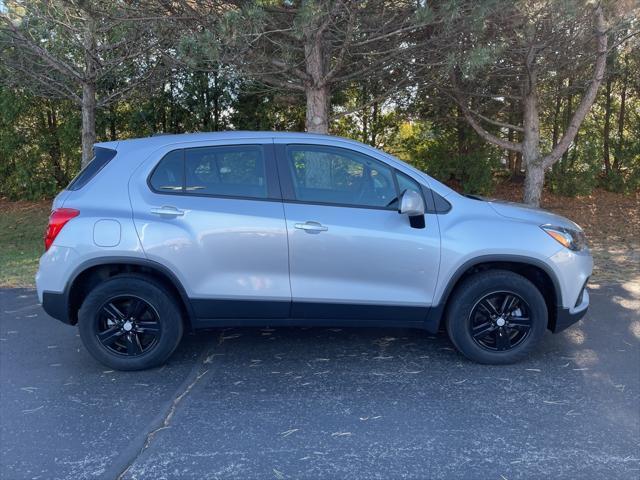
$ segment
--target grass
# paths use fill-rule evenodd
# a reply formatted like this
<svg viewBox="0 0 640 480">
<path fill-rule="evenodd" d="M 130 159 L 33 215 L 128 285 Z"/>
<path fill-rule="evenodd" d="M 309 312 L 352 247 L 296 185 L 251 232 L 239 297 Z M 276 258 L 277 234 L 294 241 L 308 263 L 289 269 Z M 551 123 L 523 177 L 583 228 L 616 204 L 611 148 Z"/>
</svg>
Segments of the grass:
<svg viewBox="0 0 640 480">
<path fill-rule="evenodd" d="M 640 193 L 625 196 L 597 189 L 591 196 L 573 198 L 561 197 L 545 192 L 543 207 L 574 220 L 586 230 L 595 263 L 592 282 L 618 283 L 633 282 L 640 285 Z M 43 237 L 51 202 L 10 202 L 0 198 L 0 287 L 33 287 L 39 258 L 43 251 Z M 509 183 L 498 186 L 494 197 L 518 201 L 521 197 L 521 187 Z"/>
<path fill-rule="evenodd" d="M 38 266 L 38 260 L 44 250 L 43 238 L 50 209 L 51 202 L 10 202 L 0 199 L 0 287 L 34 287 L 34 276 Z"/>
</svg>

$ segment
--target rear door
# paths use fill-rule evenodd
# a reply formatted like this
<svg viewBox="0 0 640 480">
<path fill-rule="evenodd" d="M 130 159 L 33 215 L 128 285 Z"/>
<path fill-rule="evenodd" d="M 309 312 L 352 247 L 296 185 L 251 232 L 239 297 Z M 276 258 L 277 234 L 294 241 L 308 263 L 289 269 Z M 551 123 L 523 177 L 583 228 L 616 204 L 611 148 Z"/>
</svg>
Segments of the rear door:
<svg viewBox="0 0 640 480">
<path fill-rule="evenodd" d="M 202 146 L 173 146 L 160 151 L 137 172 L 130 185 L 135 224 L 145 253 L 148 258 L 170 268 L 183 284 L 192 302 L 197 317 L 203 319 L 236 318 L 279 318 L 289 316 L 290 293 L 286 228 L 272 144 L 252 143 L 246 141 Z"/>
<path fill-rule="evenodd" d="M 419 184 L 409 176 L 398 171 L 378 159 L 354 150 L 319 143 L 287 144 L 276 139 L 276 144 L 289 242 L 290 273 L 292 294 L 292 317 L 373 320 L 423 321 L 433 299 L 440 259 L 440 237 L 435 215 L 425 215 L 426 228 L 412 228 L 408 217 L 398 214 L 399 189 L 413 188 L 421 192 Z"/>
</svg>

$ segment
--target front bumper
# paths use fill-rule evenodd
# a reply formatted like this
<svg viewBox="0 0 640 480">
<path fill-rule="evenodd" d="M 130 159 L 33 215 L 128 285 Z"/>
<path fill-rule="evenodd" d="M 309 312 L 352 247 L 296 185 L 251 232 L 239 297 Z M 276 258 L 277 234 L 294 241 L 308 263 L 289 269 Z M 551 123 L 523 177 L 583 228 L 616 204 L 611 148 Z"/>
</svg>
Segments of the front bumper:
<svg viewBox="0 0 640 480">
<path fill-rule="evenodd" d="M 557 307 L 555 321 L 552 330 L 555 333 L 561 332 L 575 323 L 584 317 L 588 310 L 589 304 L 589 294 L 585 284 L 585 286 L 582 295 L 582 300 L 580 304 L 573 308 L 567 308 L 561 306 Z"/>
<path fill-rule="evenodd" d="M 589 304 L 589 296 L 586 286 L 588 280 L 592 273 L 593 265 L 593 260 L 588 250 L 577 252 L 564 248 L 548 259 L 558 280 L 559 294 L 559 300 L 555 312 L 555 318 L 551 317 L 549 327 L 554 333 L 562 331 L 578 321 L 586 314 Z"/>
</svg>

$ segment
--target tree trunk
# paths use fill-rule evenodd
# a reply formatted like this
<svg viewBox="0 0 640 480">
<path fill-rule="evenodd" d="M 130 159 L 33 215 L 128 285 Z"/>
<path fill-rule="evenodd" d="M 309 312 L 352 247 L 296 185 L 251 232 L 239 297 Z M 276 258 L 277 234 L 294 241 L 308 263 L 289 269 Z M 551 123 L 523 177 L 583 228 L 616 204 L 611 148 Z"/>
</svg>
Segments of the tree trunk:
<svg viewBox="0 0 640 480">
<path fill-rule="evenodd" d="M 169 111 L 169 123 L 170 133 L 178 133 L 177 109 L 175 99 L 175 87 L 173 79 L 173 75 L 170 80 L 169 95 L 170 108 Z"/>
<path fill-rule="evenodd" d="M 522 153 L 520 152 L 516 152 L 515 155 L 515 160 L 514 175 L 517 177 L 521 178 L 522 172 Z"/>
<path fill-rule="evenodd" d="M 521 152 L 515 151 L 511 149 L 508 149 L 508 168 L 512 179 L 520 176 L 522 163 Z M 512 125 L 516 125 L 519 120 L 518 115 L 518 109 L 515 101 L 511 106 L 509 114 L 509 121 Z M 517 131 L 509 127 L 508 132 L 508 139 L 510 142 L 517 143 L 519 135 Z"/>
<path fill-rule="evenodd" d="M 580 132 L 577 132 L 573 142 L 573 148 L 571 154 L 569 158 L 569 162 L 568 164 L 569 168 L 573 168 L 575 165 L 576 160 L 579 149 L 580 136 Z"/>
<path fill-rule="evenodd" d="M 528 87 L 528 91 L 524 98 L 523 125 L 522 160 L 525 166 L 525 176 L 523 202 L 532 206 L 539 206 L 544 182 L 544 167 L 541 156 L 540 149 L 540 134 L 538 110 L 536 90 L 536 83 L 535 72 L 530 73 L 530 81 Z"/>
<path fill-rule="evenodd" d="M 605 173 L 608 175 L 611 169 L 610 152 L 611 106 L 612 75 L 609 75 L 606 82 L 605 93 L 605 118 L 603 130 L 603 160 L 605 168 Z"/>
<path fill-rule="evenodd" d="M 554 111 L 553 119 L 552 142 L 552 146 L 554 146 L 558 143 L 559 133 L 559 122 L 561 107 L 561 97 L 560 93 L 561 83 L 559 80 L 558 85 L 558 91 L 556 95 Z"/>
<path fill-rule="evenodd" d="M 305 34 L 306 73 L 308 77 L 305 87 L 306 103 L 306 118 L 305 127 L 308 132 L 324 134 L 328 134 L 329 118 L 329 87 L 324 83 L 327 60 L 323 53 L 321 32 L 311 28 Z M 306 185 L 318 188 L 326 188 L 330 186 L 331 179 L 329 162 L 323 161 L 322 154 L 309 154 L 305 166 L 305 179 Z"/>
<path fill-rule="evenodd" d="M 82 167 L 84 167 L 89 163 L 93 156 L 93 146 L 96 141 L 96 127 L 95 123 L 96 111 L 96 32 L 96 21 L 90 16 L 88 16 L 84 33 L 85 63 L 85 71 L 84 80 L 82 86 Z"/>
<path fill-rule="evenodd" d="M 526 170 L 524 188 L 524 193 L 523 202 L 529 205 L 539 207 L 544 185 L 545 173 L 543 164 L 539 160 L 532 162 L 527 165 Z M 525 156 L 523 152 L 523 157 Z"/>
<path fill-rule="evenodd" d="M 362 128 L 361 137 L 363 143 L 368 143 L 369 133 L 369 120 L 368 118 L 369 114 L 369 110 L 368 106 L 364 106 L 362 110 Z M 366 84 L 362 86 L 360 94 L 360 100 L 361 104 L 366 105 L 368 98 L 368 90 Z"/>
<path fill-rule="evenodd" d="M 327 134 L 328 128 L 329 93 L 327 87 L 316 87 L 310 86 L 305 89 L 306 99 L 306 130 L 309 132 Z"/>
<path fill-rule="evenodd" d="M 219 84 L 220 81 L 217 69 L 213 74 L 213 83 L 214 87 L 213 92 L 214 92 L 213 105 L 213 127 L 214 131 L 220 131 L 220 102 L 222 94 Z"/>
<path fill-rule="evenodd" d="M 89 163 L 93 156 L 93 146 L 96 142 L 95 120 L 96 108 L 96 89 L 94 84 L 86 81 L 83 85 L 82 108 L 82 165 L 83 169 Z"/>
<path fill-rule="evenodd" d="M 559 137 L 560 117 L 562 103 L 561 90 L 563 82 L 563 79 L 558 79 L 557 86 L 557 91 L 555 101 L 554 113 L 553 118 L 552 141 L 552 147 L 555 147 L 557 145 Z M 554 173 L 557 169 L 559 163 L 555 163 L 553 167 Z"/>
<path fill-rule="evenodd" d="M 618 171 L 622 164 L 622 152 L 624 137 L 625 114 L 628 78 L 628 68 L 625 60 L 624 74 L 623 78 L 622 87 L 620 98 L 620 106 L 617 129 L 618 129 L 618 136 L 615 149 L 615 155 L 613 168 Z"/>
<path fill-rule="evenodd" d="M 511 150 L 507 150 L 507 161 L 506 163 L 507 169 L 510 173 L 513 177 L 515 170 L 515 152 Z M 509 128 L 508 130 L 507 139 L 512 142 L 515 141 L 515 130 Z"/>
<path fill-rule="evenodd" d="M 318 89 L 308 87 L 306 90 L 306 130 L 313 133 L 328 134 L 328 97 L 326 88 Z M 325 161 L 321 153 L 310 153 L 306 155 L 305 172 L 305 184 L 317 188 L 328 188 L 331 186 L 330 163 Z"/>
<path fill-rule="evenodd" d="M 58 187 L 65 187 L 67 180 L 62 164 L 62 157 L 60 141 L 58 133 L 58 128 L 57 117 L 55 108 L 50 104 L 53 102 L 48 102 L 47 115 L 47 127 L 50 138 L 50 148 L 49 150 L 53 166 L 54 176 Z"/>
<path fill-rule="evenodd" d="M 523 93 L 523 126 L 522 159 L 525 166 L 525 176 L 523 200 L 526 204 L 533 206 L 539 206 L 544 182 L 544 165 L 542 161 L 540 150 L 540 130 L 537 91 L 537 73 L 533 48 L 528 55 L 527 66 L 528 74 L 524 84 Z"/>
<path fill-rule="evenodd" d="M 368 113 L 367 108 L 363 108 L 362 123 L 362 131 L 361 135 L 362 141 L 363 143 L 367 143 L 369 133 L 368 128 Z"/>
<path fill-rule="evenodd" d="M 566 101 L 567 106 L 565 112 L 564 126 L 563 130 L 565 133 L 567 129 L 573 114 L 572 107 L 573 109 L 573 93 L 572 95 L 573 82 L 571 78 L 569 78 L 567 84 L 567 92 L 568 90 Z M 567 163 L 568 155 L 568 149 L 562 154 L 562 160 L 558 164 L 558 169 L 562 171 L 563 169 L 562 167 Z"/>
<path fill-rule="evenodd" d="M 466 132 L 466 123 L 464 123 L 464 119 L 459 109 L 458 110 L 458 120 L 456 126 L 457 145 L 457 149 L 458 157 L 461 158 L 468 154 L 468 144 Z"/>
<path fill-rule="evenodd" d="M 202 102 L 201 109 L 202 107 L 202 131 L 211 131 L 211 117 L 209 93 L 208 76 L 208 72 L 203 72 L 198 76 L 200 77 L 198 82 L 202 96 L 201 100 Z"/>
<path fill-rule="evenodd" d="M 329 125 L 329 109 L 330 89 L 326 82 L 326 75 L 328 60 L 326 57 L 323 45 L 324 40 L 323 36 L 325 27 L 321 27 L 313 22 L 305 28 L 305 69 L 307 77 L 305 84 L 306 106 L 306 130 L 309 132 L 327 134 Z"/>
<path fill-rule="evenodd" d="M 378 133 L 380 125 L 379 122 L 379 102 L 374 102 L 372 106 L 371 132 L 370 138 L 370 142 L 368 142 L 371 146 L 376 147 L 377 145 Z"/>
<path fill-rule="evenodd" d="M 109 108 L 109 118 L 110 136 L 110 140 L 113 141 L 117 140 L 117 134 L 116 113 L 116 109 L 114 105 L 112 104 Z"/>
</svg>

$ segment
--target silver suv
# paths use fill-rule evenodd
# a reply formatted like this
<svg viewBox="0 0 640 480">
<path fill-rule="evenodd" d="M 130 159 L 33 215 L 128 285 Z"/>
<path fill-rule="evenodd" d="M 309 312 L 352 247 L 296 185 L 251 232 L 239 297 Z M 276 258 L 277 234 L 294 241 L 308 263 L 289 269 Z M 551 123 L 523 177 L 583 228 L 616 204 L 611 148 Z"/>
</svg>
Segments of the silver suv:
<svg viewBox="0 0 640 480">
<path fill-rule="evenodd" d="M 585 287 L 592 270 L 592 260 L 581 228 L 565 218 L 541 210 L 459 194 L 394 157 L 360 143 L 336 137 L 294 133 L 228 132 L 163 136 L 95 144 L 95 158 L 54 201 L 36 282 L 40 301 L 48 315 L 79 328 L 84 345 L 95 358 L 111 368 L 131 371 L 163 364 L 179 344 L 185 328 L 280 325 L 416 327 L 435 332 L 443 325 L 457 349 L 470 359 L 489 364 L 509 364 L 528 355 L 547 329 L 557 333 L 585 315 L 590 299 Z"/>
</svg>

